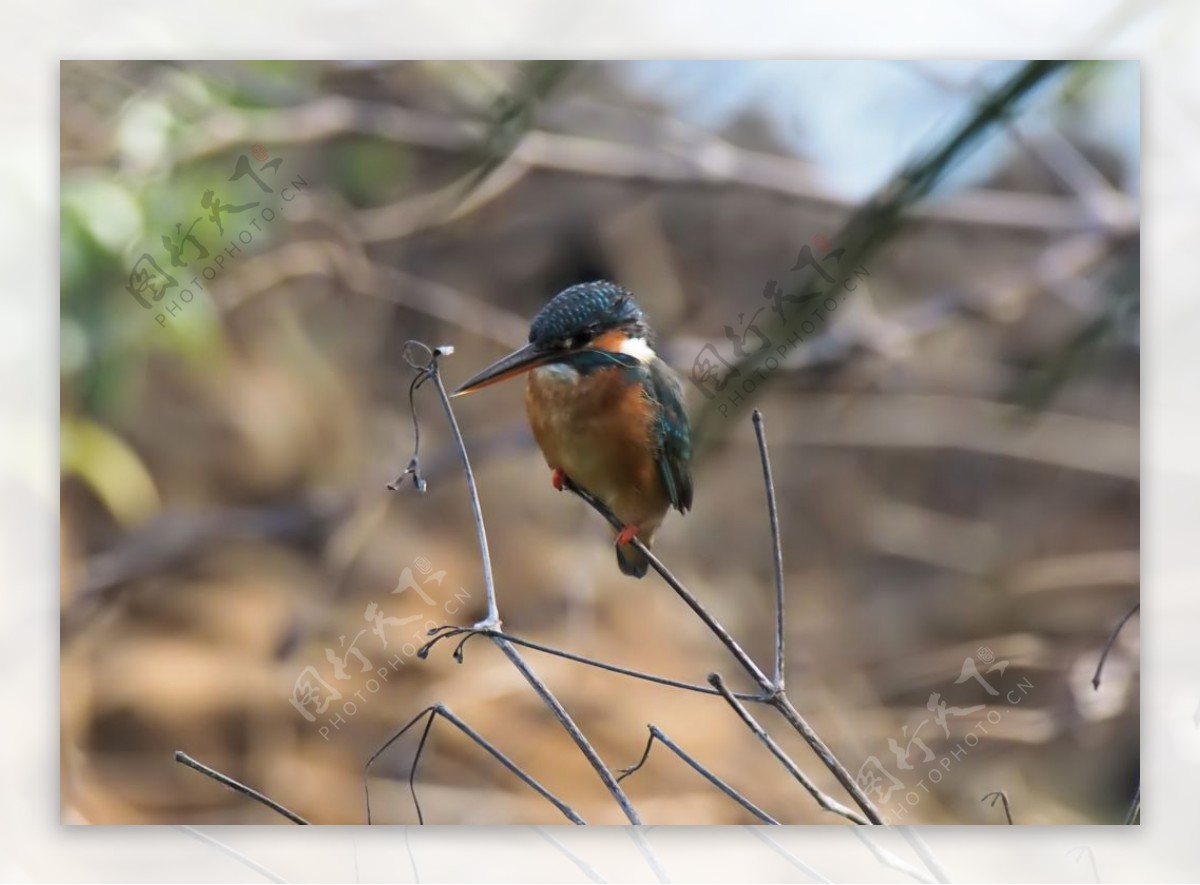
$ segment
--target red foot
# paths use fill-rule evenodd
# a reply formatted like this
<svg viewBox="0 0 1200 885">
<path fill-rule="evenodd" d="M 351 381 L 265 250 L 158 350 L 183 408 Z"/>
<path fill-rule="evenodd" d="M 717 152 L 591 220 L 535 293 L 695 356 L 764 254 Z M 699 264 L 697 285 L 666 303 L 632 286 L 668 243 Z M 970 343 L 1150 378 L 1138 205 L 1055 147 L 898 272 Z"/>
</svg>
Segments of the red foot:
<svg viewBox="0 0 1200 885">
<path fill-rule="evenodd" d="M 552 483 L 555 489 L 561 492 L 564 488 L 565 475 L 562 469 L 556 467 L 552 472 Z"/>
<path fill-rule="evenodd" d="M 630 543 L 637 535 L 639 530 L 637 526 L 628 525 L 621 529 L 617 535 L 615 543 L 619 546 Z"/>
</svg>

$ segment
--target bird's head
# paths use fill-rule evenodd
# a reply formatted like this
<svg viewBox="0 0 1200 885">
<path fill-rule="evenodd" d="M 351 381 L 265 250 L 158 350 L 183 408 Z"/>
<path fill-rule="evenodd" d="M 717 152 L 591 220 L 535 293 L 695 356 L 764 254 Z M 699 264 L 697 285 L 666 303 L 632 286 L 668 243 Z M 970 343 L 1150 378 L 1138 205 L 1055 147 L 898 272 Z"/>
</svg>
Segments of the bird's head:
<svg viewBox="0 0 1200 885">
<path fill-rule="evenodd" d="M 454 396 L 469 393 L 587 349 L 620 350 L 625 342 L 638 342 L 634 347 L 650 351 L 647 342 L 650 332 L 643 313 L 630 292 L 606 280 L 573 285 L 559 293 L 542 308 L 531 323 L 529 343 L 487 367 L 458 388 Z"/>
</svg>

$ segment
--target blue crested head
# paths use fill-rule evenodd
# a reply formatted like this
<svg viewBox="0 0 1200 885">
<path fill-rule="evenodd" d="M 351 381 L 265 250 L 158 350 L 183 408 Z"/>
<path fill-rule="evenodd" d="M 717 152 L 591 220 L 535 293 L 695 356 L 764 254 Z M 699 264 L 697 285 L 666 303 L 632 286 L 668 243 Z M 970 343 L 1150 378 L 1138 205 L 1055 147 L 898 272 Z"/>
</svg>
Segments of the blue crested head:
<svg viewBox="0 0 1200 885">
<path fill-rule="evenodd" d="M 606 281 L 596 281 L 574 285 L 563 290 L 546 304 L 535 317 L 530 328 L 529 341 L 542 347 L 577 348 L 603 333 L 617 329 L 625 331 L 630 337 L 645 338 L 650 334 L 644 314 L 631 293 L 617 284 Z"/>
</svg>

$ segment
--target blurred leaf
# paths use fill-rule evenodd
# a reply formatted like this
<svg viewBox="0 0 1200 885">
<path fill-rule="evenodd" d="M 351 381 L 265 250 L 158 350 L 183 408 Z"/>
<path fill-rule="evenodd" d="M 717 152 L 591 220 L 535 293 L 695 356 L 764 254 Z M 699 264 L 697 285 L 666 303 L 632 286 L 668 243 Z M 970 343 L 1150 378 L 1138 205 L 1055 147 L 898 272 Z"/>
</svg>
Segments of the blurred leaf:
<svg viewBox="0 0 1200 885">
<path fill-rule="evenodd" d="M 103 426 L 86 418 L 63 418 L 61 429 L 61 472 L 63 477 L 73 475 L 81 479 L 105 505 L 120 525 L 127 528 L 143 523 L 156 513 L 160 505 L 159 495 L 150 474 L 135 451 L 122 439 Z"/>
</svg>

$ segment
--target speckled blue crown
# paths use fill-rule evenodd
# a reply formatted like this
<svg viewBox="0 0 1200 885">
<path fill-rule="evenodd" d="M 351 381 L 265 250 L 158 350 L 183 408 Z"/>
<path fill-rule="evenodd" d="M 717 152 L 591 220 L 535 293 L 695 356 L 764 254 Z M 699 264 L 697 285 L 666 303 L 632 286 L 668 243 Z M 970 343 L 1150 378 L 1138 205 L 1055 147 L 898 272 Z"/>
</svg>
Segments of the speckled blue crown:
<svg viewBox="0 0 1200 885">
<path fill-rule="evenodd" d="M 606 281 L 595 281 L 575 285 L 563 290 L 547 303 L 532 321 L 529 337 L 530 342 L 545 343 L 575 339 L 586 340 L 607 329 L 627 327 L 645 328 L 644 314 L 629 291 L 614 283 Z"/>
</svg>

